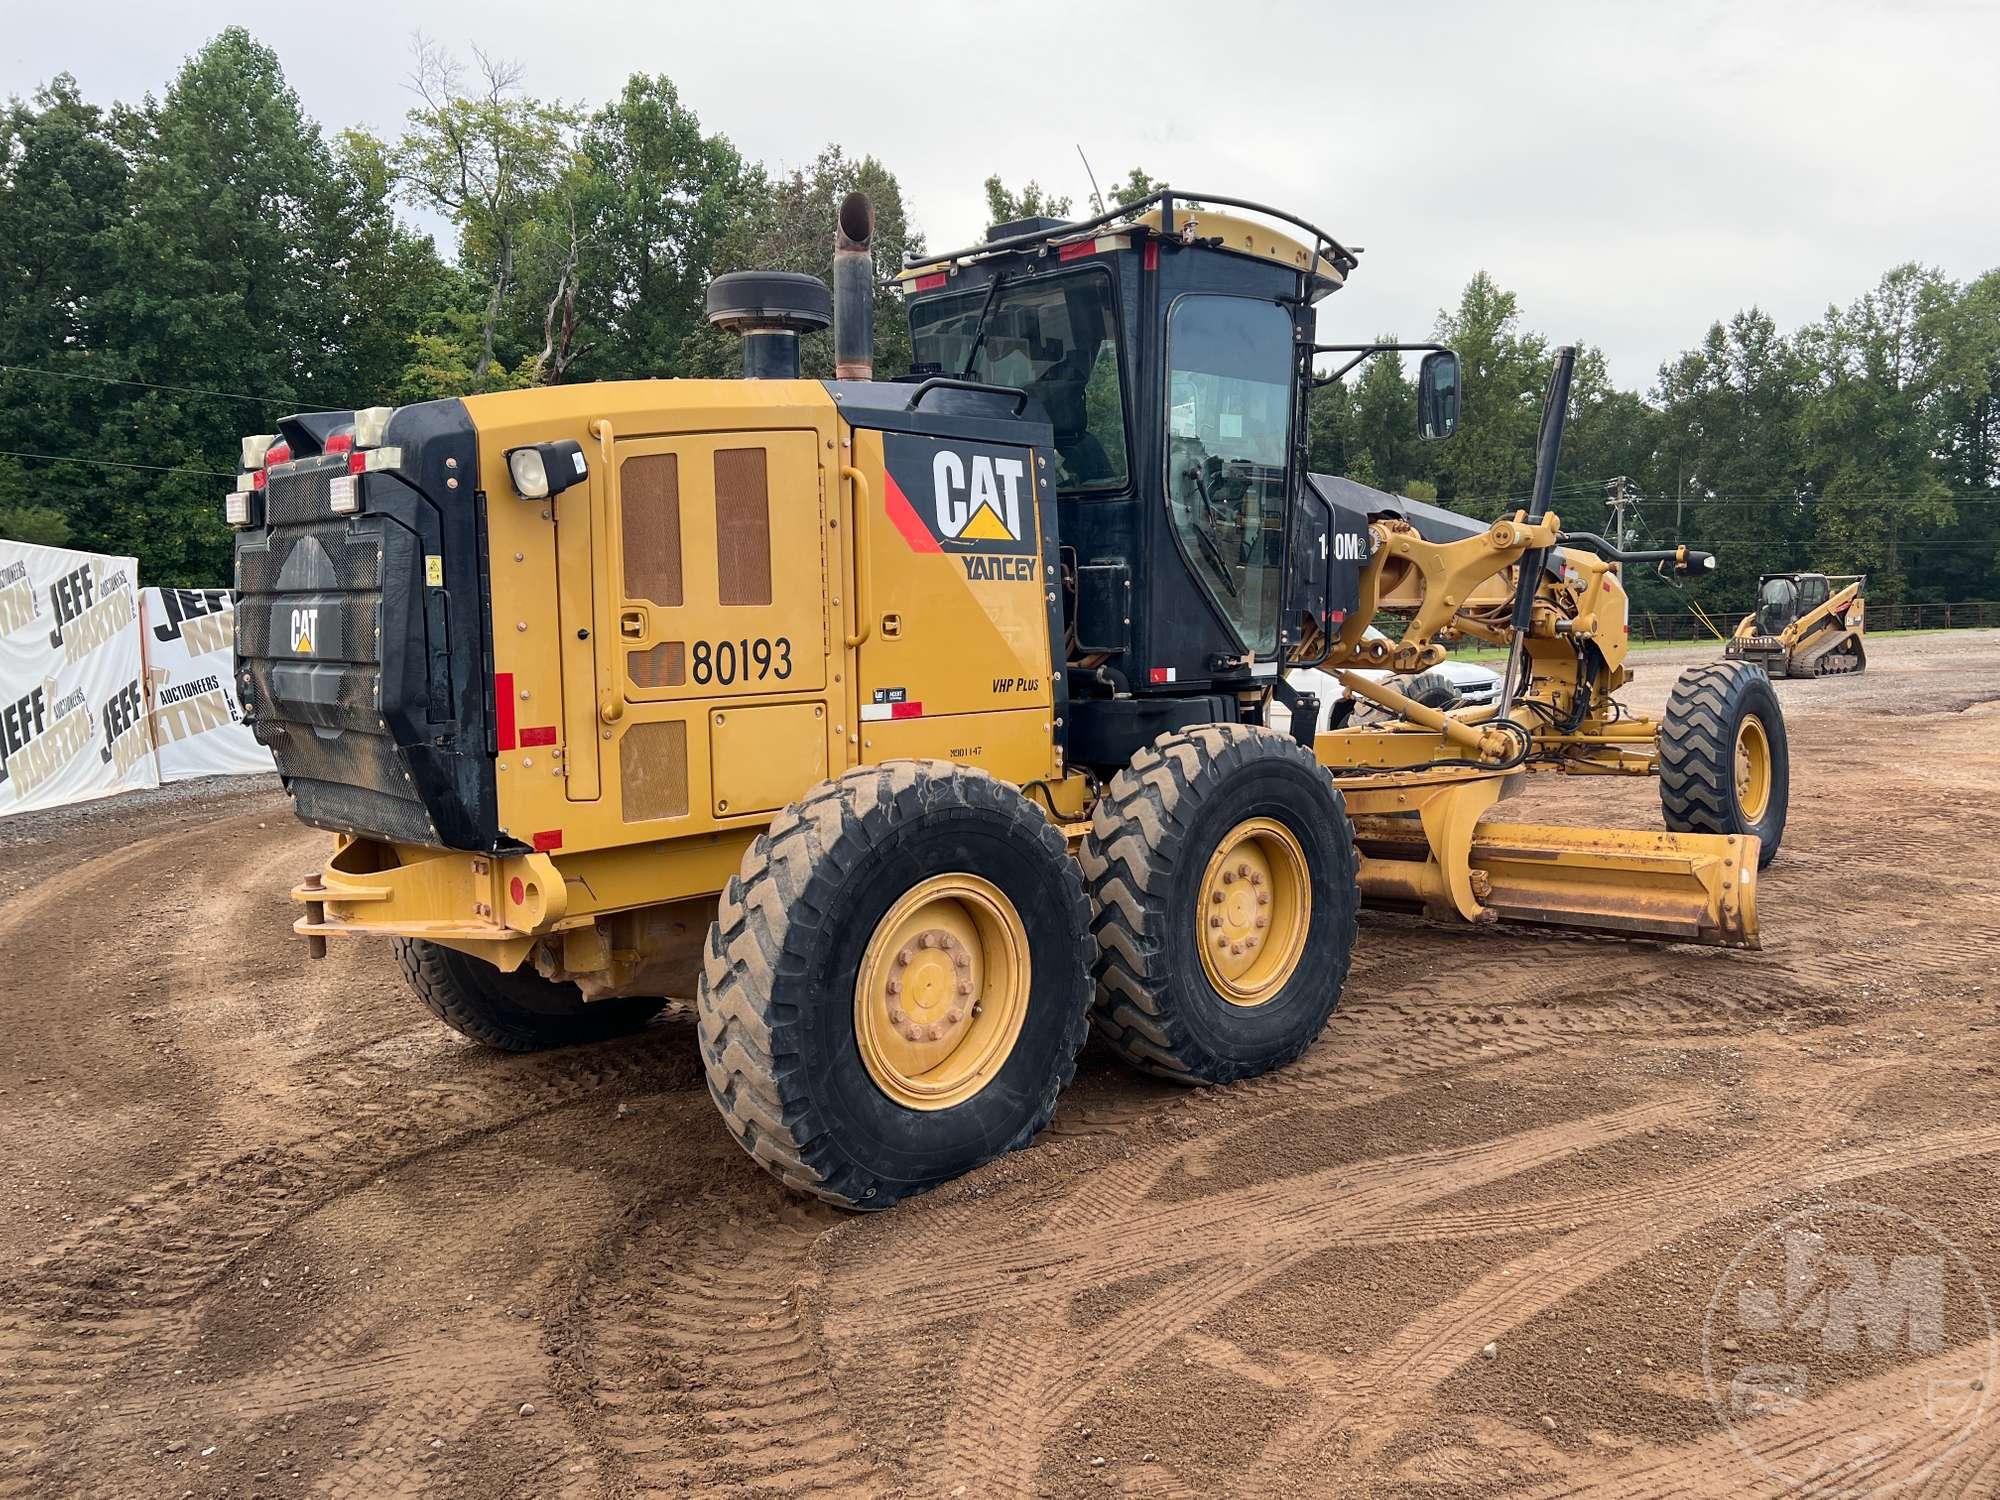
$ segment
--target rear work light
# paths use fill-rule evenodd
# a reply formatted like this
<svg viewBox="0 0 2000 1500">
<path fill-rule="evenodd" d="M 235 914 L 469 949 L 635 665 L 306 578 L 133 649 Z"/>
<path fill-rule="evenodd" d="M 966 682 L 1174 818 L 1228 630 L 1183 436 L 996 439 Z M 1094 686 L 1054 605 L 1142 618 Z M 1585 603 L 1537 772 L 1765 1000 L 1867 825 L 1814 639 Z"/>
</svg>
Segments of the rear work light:
<svg viewBox="0 0 2000 1500">
<path fill-rule="evenodd" d="M 367 449 L 379 447 L 382 443 L 395 408 L 382 406 L 357 410 L 354 415 L 353 443 L 356 448 Z"/>
<path fill-rule="evenodd" d="M 267 451 L 278 441 L 276 434 L 245 436 L 241 441 L 241 458 L 239 466 L 243 471 L 254 471 L 263 468 Z"/>
<path fill-rule="evenodd" d="M 329 505 L 334 514 L 350 515 L 358 513 L 361 509 L 359 479 L 351 474 L 342 474 L 333 478 L 329 485 Z"/>
<path fill-rule="evenodd" d="M 227 524 L 235 528 L 246 528 L 252 525 L 253 507 L 253 491 L 239 490 L 229 493 L 225 500 L 225 517 Z"/>
</svg>

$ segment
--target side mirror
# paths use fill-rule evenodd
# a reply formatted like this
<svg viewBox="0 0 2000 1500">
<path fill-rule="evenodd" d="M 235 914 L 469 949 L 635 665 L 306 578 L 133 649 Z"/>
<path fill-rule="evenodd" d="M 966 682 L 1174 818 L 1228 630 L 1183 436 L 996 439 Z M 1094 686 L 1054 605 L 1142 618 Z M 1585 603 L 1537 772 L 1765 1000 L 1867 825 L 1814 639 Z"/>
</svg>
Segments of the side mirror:
<svg viewBox="0 0 2000 1500">
<path fill-rule="evenodd" d="M 1456 353 L 1448 349 L 1426 354 L 1421 363 L 1418 384 L 1418 415 L 1420 436 L 1426 440 L 1438 440 L 1450 437 L 1457 428 L 1460 411 L 1460 363 Z"/>
</svg>

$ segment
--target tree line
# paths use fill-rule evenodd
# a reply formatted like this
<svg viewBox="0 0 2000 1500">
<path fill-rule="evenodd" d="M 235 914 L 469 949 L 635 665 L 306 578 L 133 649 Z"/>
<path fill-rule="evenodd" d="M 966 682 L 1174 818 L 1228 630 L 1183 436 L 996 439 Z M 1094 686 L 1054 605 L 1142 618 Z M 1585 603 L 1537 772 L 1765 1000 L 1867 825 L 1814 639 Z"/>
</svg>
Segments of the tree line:
<svg viewBox="0 0 2000 1500">
<path fill-rule="evenodd" d="M 830 274 L 833 205 L 857 187 L 875 201 L 877 262 L 885 277 L 923 243 L 888 164 L 829 144 L 803 167 L 759 164 L 695 116 L 665 75 L 634 73 L 616 98 L 593 108 L 535 96 L 518 66 L 416 40 L 406 124 L 394 138 L 324 128 L 305 113 L 273 50 L 231 28 L 188 59 L 158 97 L 100 107 L 66 73 L 0 111 L 0 535 L 134 554 L 149 581 L 200 586 L 228 578 L 228 540 L 218 501 L 233 477 L 238 438 L 293 410 L 387 404 L 545 383 L 735 372 L 737 351 L 703 319 L 703 288 L 718 271 L 753 266 Z M 1798 567 L 1870 572 L 1878 601 L 2000 598 L 2000 269 L 1964 285 L 1915 263 L 1894 268 L 1849 306 L 1788 334 L 1755 307 L 1716 323 L 1642 394 L 1613 386 L 1600 350 L 1581 350 L 1557 503 L 1571 525 L 1605 527 L 1607 484 L 1623 477 L 1630 539 L 1718 550 L 1722 572 L 1687 588 L 1713 609 L 1744 607 L 1756 573 Z M 1462 354 L 1467 388 L 1459 436 L 1435 446 L 1415 439 L 1411 379 L 1394 359 L 1376 359 L 1312 399 L 1309 433 L 1313 467 L 1489 516 L 1525 496 L 1552 341 L 1526 328 L 1514 295 L 1479 273 L 1433 330 Z M 984 184 L 993 221 L 1073 208 L 1034 181 L 1012 191 L 996 176 Z M 901 311 L 885 291 L 876 317 L 878 368 L 894 375 L 911 359 Z M 1136 168 L 1079 207 L 1097 212 L 1160 185 Z M 1646 608 L 1680 609 L 1682 596 L 1648 576 L 1636 585 Z M 831 373 L 826 336 L 809 337 L 807 371 Z M 419 224 L 449 225 L 444 250 Z"/>
</svg>

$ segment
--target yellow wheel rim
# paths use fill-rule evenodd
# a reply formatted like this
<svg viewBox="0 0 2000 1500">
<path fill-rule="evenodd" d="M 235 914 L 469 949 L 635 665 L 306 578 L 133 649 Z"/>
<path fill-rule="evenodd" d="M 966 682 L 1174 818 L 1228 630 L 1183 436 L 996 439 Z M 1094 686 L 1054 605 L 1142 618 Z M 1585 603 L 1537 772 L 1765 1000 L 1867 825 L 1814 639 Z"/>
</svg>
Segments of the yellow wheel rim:
<svg viewBox="0 0 2000 1500">
<path fill-rule="evenodd" d="M 1738 805 L 1745 822 L 1754 823 L 1762 818 L 1768 806 L 1771 788 L 1771 755 L 1768 737 L 1760 719 L 1750 715 L 1744 719 L 1738 729 L 1735 746 L 1735 787 Z"/>
<path fill-rule="evenodd" d="M 1214 988 L 1231 1004 L 1259 1006 L 1274 997 L 1291 978 L 1305 949 L 1311 909 L 1311 890 L 1306 857 L 1296 837 L 1283 825 L 1268 819 L 1251 819 L 1232 828 L 1211 857 L 1200 882 L 1196 918 L 1202 963 Z"/>
<path fill-rule="evenodd" d="M 930 877 L 906 893 L 878 923 L 859 967 L 854 998 L 857 1043 L 864 1065 L 877 1086 L 899 1105 L 920 1110 L 943 1110 L 973 1097 L 995 1077 L 1015 1048 L 1026 1014 L 1032 972 L 1025 928 L 1012 902 L 994 884 L 971 874 L 956 873 Z"/>
</svg>

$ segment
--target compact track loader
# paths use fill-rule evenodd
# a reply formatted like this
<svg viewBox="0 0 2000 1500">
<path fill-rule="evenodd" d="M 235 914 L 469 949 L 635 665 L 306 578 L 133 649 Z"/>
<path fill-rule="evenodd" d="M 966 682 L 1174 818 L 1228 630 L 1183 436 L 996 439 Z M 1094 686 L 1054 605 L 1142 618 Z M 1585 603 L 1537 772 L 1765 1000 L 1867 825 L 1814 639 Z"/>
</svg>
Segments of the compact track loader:
<svg viewBox="0 0 2000 1500">
<path fill-rule="evenodd" d="M 1817 573 L 1768 574 L 1760 578 L 1757 610 L 1743 618 L 1725 645 L 1725 659 L 1753 662 L 1772 674 L 1806 677 L 1863 672 L 1866 664 L 1864 645 L 1865 575 L 1833 576 Z"/>
<path fill-rule="evenodd" d="M 1572 355 L 1557 360 L 1529 503 L 1488 523 L 1306 471 L 1307 394 L 1387 346 L 1316 345 L 1315 305 L 1355 271 L 1359 254 L 1302 219 L 1223 195 L 1161 193 L 1091 221 L 1020 221 L 900 273 L 919 369 L 906 380 L 873 380 L 871 210 L 858 194 L 840 205 L 834 290 L 805 275 L 737 272 L 710 285 L 710 317 L 743 335 L 745 378 L 565 386 L 292 418 L 244 446 L 242 483 L 226 502 L 236 541 L 241 696 L 303 819 L 334 834 L 330 857 L 292 892 L 310 949 L 347 937 L 389 938 L 420 1001 L 471 1038 L 513 1050 L 612 1036 L 691 996 L 712 1095 L 745 1150 L 783 1181 L 841 1204 L 880 1208 L 1028 1142 L 1049 1119 L 1090 1022 L 1134 1065 L 1180 1082 L 1225 1083 L 1287 1064 L 1317 1036 L 1342 992 L 1361 904 L 1687 942 L 1754 946 L 1757 872 L 1782 834 L 1788 785 L 1784 726 L 1764 672 L 1734 661 L 1686 673 L 1657 723 L 1620 707 L 1628 643 L 1621 563 L 1712 564 L 1696 553 L 1622 553 L 1549 511 Z M 1487 817 L 1520 772 L 1659 777 L 1666 831 L 1558 828 Z M 1499 702 L 1443 711 L 1398 690 L 1466 637 L 1509 651 Z M 1324 667 L 1387 714 L 1365 727 L 1314 733 L 1320 715 L 1283 677 L 1290 666 Z M 1423 345 L 1421 430 L 1445 438 L 1458 423 L 1457 356 Z M 833 324 L 838 378 L 799 379 L 799 333 Z M 1297 737 L 1265 724 L 1282 701 Z"/>
</svg>

